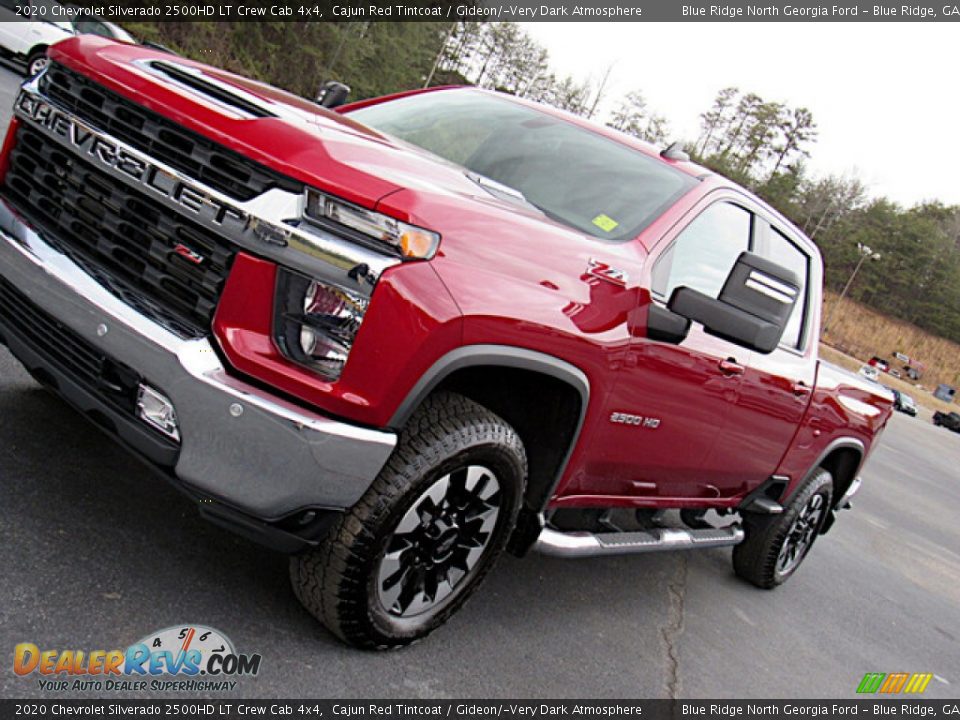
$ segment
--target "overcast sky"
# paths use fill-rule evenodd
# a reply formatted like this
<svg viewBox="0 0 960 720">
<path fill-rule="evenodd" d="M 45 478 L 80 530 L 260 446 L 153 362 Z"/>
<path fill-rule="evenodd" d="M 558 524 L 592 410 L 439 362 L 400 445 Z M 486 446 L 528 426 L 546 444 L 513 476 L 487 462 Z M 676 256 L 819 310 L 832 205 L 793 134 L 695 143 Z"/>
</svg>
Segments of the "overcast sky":
<svg viewBox="0 0 960 720">
<path fill-rule="evenodd" d="M 668 118 L 672 137 L 694 140 L 698 133 L 699 114 L 709 107 L 718 89 L 731 85 L 769 100 L 810 108 L 820 129 L 808 167 L 815 173 L 858 173 L 873 195 L 884 195 L 906 206 L 929 198 L 960 205 L 960 185 L 955 170 L 960 164 L 960 91 L 956 75 L 960 33 L 955 23 L 631 23 L 557 23 L 525 23 L 527 30 L 549 50 L 553 68 L 582 79 L 592 75 L 599 80 L 608 65 L 615 63 L 608 94 L 611 99 L 640 88 L 652 109 Z"/>
</svg>

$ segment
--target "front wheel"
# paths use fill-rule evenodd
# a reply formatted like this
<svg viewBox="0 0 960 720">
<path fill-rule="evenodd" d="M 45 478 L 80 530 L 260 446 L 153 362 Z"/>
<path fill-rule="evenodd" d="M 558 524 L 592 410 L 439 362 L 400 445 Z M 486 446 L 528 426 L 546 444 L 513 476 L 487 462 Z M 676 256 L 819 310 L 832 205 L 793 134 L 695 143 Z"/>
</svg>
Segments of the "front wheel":
<svg viewBox="0 0 960 720">
<path fill-rule="evenodd" d="M 829 514 L 833 493 L 833 480 L 829 471 L 820 467 L 812 476 L 805 481 L 783 513 L 776 515 L 751 515 L 744 519 L 746 538 L 733 549 L 733 563 L 736 574 L 760 588 L 769 589 L 784 583 L 796 571 L 807 555 Z"/>
<path fill-rule="evenodd" d="M 318 549 L 292 559 L 290 569 L 294 592 L 305 608 L 342 639 L 359 647 L 382 648 L 402 646 L 426 636 L 459 609 L 484 578 L 503 549 L 514 526 L 522 498 L 526 472 L 525 450 L 515 431 L 498 416 L 466 398 L 450 393 L 441 393 L 429 398 L 405 426 L 393 455 L 362 499 L 333 527 L 326 541 Z"/>
<path fill-rule="evenodd" d="M 41 72 L 46 69 L 50 62 L 45 49 L 36 51 L 29 56 L 27 62 L 27 78 L 33 78 Z"/>
</svg>

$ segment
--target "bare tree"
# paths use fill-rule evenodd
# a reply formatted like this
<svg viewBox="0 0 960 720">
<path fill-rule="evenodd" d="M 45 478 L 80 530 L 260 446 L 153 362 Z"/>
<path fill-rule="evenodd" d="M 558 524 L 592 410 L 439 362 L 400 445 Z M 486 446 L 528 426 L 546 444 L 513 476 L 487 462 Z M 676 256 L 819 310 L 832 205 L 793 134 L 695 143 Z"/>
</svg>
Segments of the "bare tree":
<svg viewBox="0 0 960 720">
<path fill-rule="evenodd" d="M 587 119 L 593 118 L 596 112 L 598 106 L 602 100 L 615 63 L 611 63 L 606 69 L 602 77 L 589 110 L 586 114 Z"/>
<path fill-rule="evenodd" d="M 817 126 L 813 119 L 813 115 L 808 109 L 802 107 L 793 109 L 792 113 L 785 114 L 779 128 L 782 135 L 781 142 L 774 149 L 775 157 L 774 165 L 770 173 L 770 178 L 775 175 L 791 155 L 809 156 L 809 152 L 802 146 L 815 140 L 817 136 Z"/>
<path fill-rule="evenodd" d="M 761 102 L 752 108 L 751 117 L 745 128 L 737 162 L 739 171 L 750 176 L 755 176 L 756 167 L 762 164 L 772 152 L 772 143 L 779 133 L 782 117 L 789 112 L 782 104 L 774 102 Z"/>
<path fill-rule="evenodd" d="M 712 142 L 715 138 L 730 121 L 730 112 L 734 105 L 734 102 L 740 91 L 735 87 L 728 87 L 719 91 L 710 110 L 701 114 L 701 134 L 695 146 L 697 154 L 706 155 Z"/>
<path fill-rule="evenodd" d="M 665 143 L 668 132 L 666 119 L 650 110 L 642 92 L 638 90 L 629 93 L 623 98 L 611 116 L 607 124 L 611 127 L 657 145 Z"/>
<path fill-rule="evenodd" d="M 858 177 L 827 176 L 818 180 L 804 184 L 800 194 L 799 210 L 802 230 L 812 239 L 828 231 L 835 222 L 863 205 L 866 199 L 866 187 Z"/>
</svg>

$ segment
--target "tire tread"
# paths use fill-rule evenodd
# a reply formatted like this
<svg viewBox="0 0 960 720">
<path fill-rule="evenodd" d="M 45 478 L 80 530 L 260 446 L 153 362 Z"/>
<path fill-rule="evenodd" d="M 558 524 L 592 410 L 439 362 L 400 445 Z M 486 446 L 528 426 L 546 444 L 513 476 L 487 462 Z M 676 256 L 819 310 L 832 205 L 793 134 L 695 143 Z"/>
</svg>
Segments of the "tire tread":
<svg viewBox="0 0 960 720">
<path fill-rule="evenodd" d="M 777 558 L 785 536 L 797 515 L 806 504 L 812 495 L 827 487 L 828 493 L 828 508 L 832 498 L 832 476 L 825 468 L 818 468 L 801 486 L 790 503 L 782 514 L 773 516 L 755 515 L 745 518 L 746 539 L 733 549 L 733 565 L 736 574 L 761 589 L 771 589 L 783 583 L 795 572 L 796 568 L 784 577 L 779 577 L 776 571 Z"/>
<path fill-rule="evenodd" d="M 521 477 L 526 478 L 526 457 L 522 442 L 510 425 L 489 410 L 461 395 L 442 392 L 430 396 L 411 418 L 400 434 L 396 448 L 372 485 L 363 496 L 332 528 L 326 540 L 319 548 L 291 559 L 290 574 L 294 593 L 306 609 L 342 640 L 359 647 L 381 649 L 406 645 L 420 637 L 401 638 L 385 635 L 376 628 L 368 612 L 367 584 L 376 549 L 377 531 L 402 499 L 429 470 L 460 451 L 480 445 L 495 444 L 514 454 L 522 468 Z M 491 546 L 484 564 L 471 581 L 473 587 L 433 618 L 429 632 L 445 622 L 478 586 L 503 550 L 509 532 L 505 532 L 497 546 Z M 509 521 L 512 528 L 519 503 L 515 503 L 514 516 Z"/>
</svg>

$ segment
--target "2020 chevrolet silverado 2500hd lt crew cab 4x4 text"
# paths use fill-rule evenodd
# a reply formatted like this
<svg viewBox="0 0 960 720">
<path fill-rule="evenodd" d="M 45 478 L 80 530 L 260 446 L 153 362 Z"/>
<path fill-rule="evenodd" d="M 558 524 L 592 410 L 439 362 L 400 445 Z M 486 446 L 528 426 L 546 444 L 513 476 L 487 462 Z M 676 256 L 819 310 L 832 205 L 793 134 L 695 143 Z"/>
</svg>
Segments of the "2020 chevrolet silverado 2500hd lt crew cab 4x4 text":
<svg viewBox="0 0 960 720">
<path fill-rule="evenodd" d="M 822 366 L 816 357 L 823 265 L 814 244 L 754 196 L 682 158 L 552 109 L 470 88 L 414 92 L 327 109 L 261 84 L 178 58 L 97 38 L 74 38 L 50 49 L 51 66 L 21 89 L 0 161 L 0 337 L 33 374 L 179 485 L 212 520 L 291 554 L 291 582 L 300 601 L 342 639 L 367 648 L 403 645 L 432 631 L 463 603 L 505 548 L 571 557 L 731 545 L 736 573 L 762 588 L 788 579 L 860 484 L 858 471 L 891 413 L 891 398 L 880 386 Z"/>
</svg>

